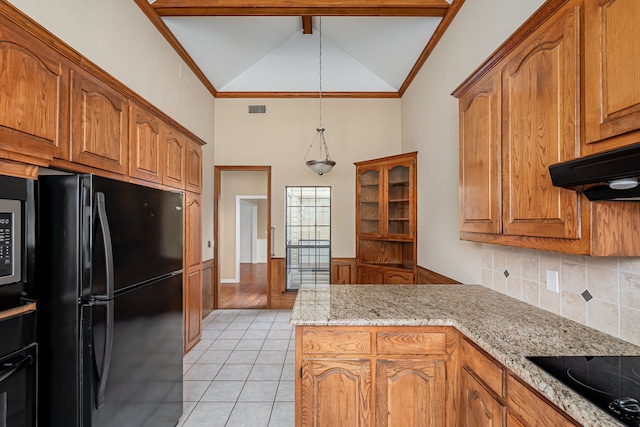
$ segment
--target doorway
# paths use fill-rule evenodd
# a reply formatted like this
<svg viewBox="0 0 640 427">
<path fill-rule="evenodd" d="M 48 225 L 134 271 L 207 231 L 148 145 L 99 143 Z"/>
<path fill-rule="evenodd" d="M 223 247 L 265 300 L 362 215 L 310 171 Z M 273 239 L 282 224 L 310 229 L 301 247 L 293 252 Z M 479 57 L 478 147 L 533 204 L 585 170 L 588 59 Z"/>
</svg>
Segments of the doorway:
<svg viewBox="0 0 640 427">
<path fill-rule="evenodd" d="M 269 249 L 271 245 L 270 224 L 270 166 L 215 166 L 214 201 L 214 240 L 215 244 L 214 271 L 214 307 L 222 309 L 255 308 L 268 308 L 270 285 L 269 280 L 270 262 Z"/>
</svg>

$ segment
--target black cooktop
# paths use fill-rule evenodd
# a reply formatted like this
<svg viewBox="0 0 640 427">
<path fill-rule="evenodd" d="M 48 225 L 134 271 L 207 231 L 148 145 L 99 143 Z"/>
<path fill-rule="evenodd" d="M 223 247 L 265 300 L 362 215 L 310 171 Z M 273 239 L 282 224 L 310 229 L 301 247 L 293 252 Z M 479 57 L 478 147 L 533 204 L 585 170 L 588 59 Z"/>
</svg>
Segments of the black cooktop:
<svg viewBox="0 0 640 427">
<path fill-rule="evenodd" d="M 633 427 L 640 427 L 640 356 L 558 356 L 556 357 L 528 357 L 528 359 L 594 404 L 599 407 L 624 424 Z"/>
</svg>

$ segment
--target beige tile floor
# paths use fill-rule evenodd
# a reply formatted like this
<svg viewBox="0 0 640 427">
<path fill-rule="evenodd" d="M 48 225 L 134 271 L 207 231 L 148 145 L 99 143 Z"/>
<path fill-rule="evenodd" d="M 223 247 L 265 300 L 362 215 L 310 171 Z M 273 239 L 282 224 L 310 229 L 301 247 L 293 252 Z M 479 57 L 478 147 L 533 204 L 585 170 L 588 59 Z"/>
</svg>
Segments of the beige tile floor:
<svg viewBox="0 0 640 427">
<path fill-rule="evenodd" d="M 202 340 L 184 358 L 184 401 L 183 415 L 177 426 L 192 427 L 294 427 L 294 328 L 288 324 L 291 310 L 216 310 L 203 320 Z"/>
</svg>

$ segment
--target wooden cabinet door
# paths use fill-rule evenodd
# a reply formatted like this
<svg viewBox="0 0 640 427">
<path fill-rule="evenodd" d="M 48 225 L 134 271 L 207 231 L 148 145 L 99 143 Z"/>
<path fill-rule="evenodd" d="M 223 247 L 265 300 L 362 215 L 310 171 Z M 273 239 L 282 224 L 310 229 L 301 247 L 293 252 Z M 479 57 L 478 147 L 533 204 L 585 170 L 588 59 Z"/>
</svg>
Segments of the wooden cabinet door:
<svg viewBox="0 0 640 427">
<path fill-rule="evenodd" d="M 67 115 L 69 83 L 68 69 L 62 58 L 43 44 L 22 31 L 16 29 L 6 18 L 0 17 L 0 149 L 43 161 L 33 160 L 25 162 L 47 165 L 53 157 L 68 159 L 68 127 Z M 18 160 L 26 160 L 19 156 L 14 158 Z"/>
<path fill-rule="evenodd" d="M 375 268 L 359 265 L 357 268 L 357 283 L 362 284 L 384 284 L 384 279 L 382 270 Z"/>
<path fill-rule="evenodd" d="M 201 200 L 200 196 L 192 193 L 186 193 L 186 222 L 185 231 L 186 235 L 185 242 L 185 252 L 186 250 L 185 263 L 188 266 L 200 265 L 202 260 L 201 233 Z"/>
<path fill-rule="evenodd" d="M 185 176 L 186 160 L 187 140 L 182 134 L 167 126 L 163 126 L 163 132 L 162 143 L 164 144 L 163 155 L 163 184 L 181 189 L 185 189 Z"/>
<path fill-rule="evenodd" d="M 366 235 L 379 236 L 384 234 L 383 225 L 382 209 L 383 203 L 383 176 L 381 168 L 377 167 L 368 167 L 358 168 L 358 172 L 356 190 L 356 212 L 358 235 Z"/>
<path fill-rule="evenodd" d="M 413 211 L 415 204 L 415 181 L 414 177 L 415 171 L 415 160 L 400 163 L 388 165 L 385 169 L 384 183 L 386 187 L 385 211 L 382 218 L 386 218 L 386 232 L 390 237 L 410 239 L 415 235 L 415 214 Z"/>
<path fill-rule="evenodd" d="M 640 42 L 640 25 L 640 3 L 636 0 L 586 0 L 585 5 L 585 54 L 584 58 L 585 70 L 585 150 L 584 155 L 639 141 L 640 136 L 636 135 L 629 141 L 622 138 L 595 144 L 602 140 L 640 129 Z"/>
<path fill-rule="evenodd" d="M 519 420 L 515 415 L 508 411 L 507 413 L 506 426 L 507 427 L 528 427 L 528 426 Z"/>
<path fill-rule="evenodd" d="M 184 293 L 184 353 L 188 351 L 201 339 L 202 301 L 202 272 L 201 267 L 198 266 L 189 268 L 189 272 L 185 278 Z"/>
<path fill-rule="evenodd" d="M 100 80 L 81 70 L 72 70 L 71 88 L 71 161 L 88 166 L 125 175 L 128 170 L 128 124 L 129 110 L 127 98 Z"/>
<path fill-rule="evenodd" d="M 553 187 L 548 170 L 549 165 L 576 157 L 579 146 L 579 113 L 580 11 L 576 5 L 561 11 L 528 37 L 510 58 L 503 70 L 502 98 L 503 102 L 503 141 L 502 145 L 503 165 L 503 233 L 512 235 L 575 239 L 579 237 L 579 204 L 576 192 Z"/>
<path fill-rule="evenodd" d="M 508 403 L 510 411 L 517 415 L 517 420 L 512 414 L 510 422 L 515 426 L 522 425 L 526 427 L 567 427 L 579 425 L 569 419 L 562 413 L 511 375 L 507 375 L 506 380 L 506 386 L 508 398 Z M 519 424 L 515 423 L 516 420 Z"/>
<path fill-rule="evenodd" d="M 188 140 L 186 158 L 186 190 L 200 193 L 202 190 L 202 149 L 200 145 L 192 140 Z"/>
<path fill-rule="evenodd" d="M 499 234 L 502 230 L 501 203 L 501 75 L 499 70 L 494 70 L 485 76 L 459 99 L 459 145 L 460 150 L 459 157 L 460 167 L 459 171 L 460 225 L 460 232 L 469 232 Z"/>
<path fill-rule="evenodd" d="M 505 407 L 492 396 L 466 369 L 462 369 L 461 390 L 461 406 L 460 410 L 463 427 L 504 427 Z"/>
<path fill-rule="evenodd" d="M 186 193 L 185 197 L 184 260 L 186 275 L 184 279 L 184 308 L 183 312 L 184 320 L 184 348 L 185 352 L 192 348 L 199 341 L 201 334 L 202 300 L 202 275 L 201 244 L 201 203 L 200 196 L 192 193 Z"/>
<path fill-rule="evenodd" d="M 160 121 L 150 113 L 132 102 L 130 110 L 130 134 L 129 173 L 131 177 L 157 183 L 161 183 L 162 179 L 161 158 L 161 148 Z"/>
<path fill-rule="evenodd" d="M 371 363 L 370 359 L 329 360 L 323 359 L 303 359 L 301 365 L 301 398 L 299 416 L 299 427 L 337 426 L 346 427 L 373 427 L 373 416 L 371 407 L 373 400 Z"/>
<path fill-rule="evenodd" d="M 376 375 L 376 427 L 440 427 L 446 425 L 446 387 L 445 362 L 441 360 L 378 360 Z"/>
</svg>

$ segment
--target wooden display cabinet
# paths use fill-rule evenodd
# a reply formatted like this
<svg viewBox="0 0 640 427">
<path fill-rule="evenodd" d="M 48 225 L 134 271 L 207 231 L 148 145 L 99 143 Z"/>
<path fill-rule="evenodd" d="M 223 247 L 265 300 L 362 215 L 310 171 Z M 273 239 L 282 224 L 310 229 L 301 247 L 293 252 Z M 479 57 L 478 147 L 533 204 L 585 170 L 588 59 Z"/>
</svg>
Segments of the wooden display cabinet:
<svg viewBox="0 0 640 427">
<path fill-rule="evenodd" d="M 415 283 L 416 271 L 416 215 L 417 209 L 416 174 L 417 152 L 354 163 L 356 167 L 356 235 L 357 283 Z"/>
</svg>

